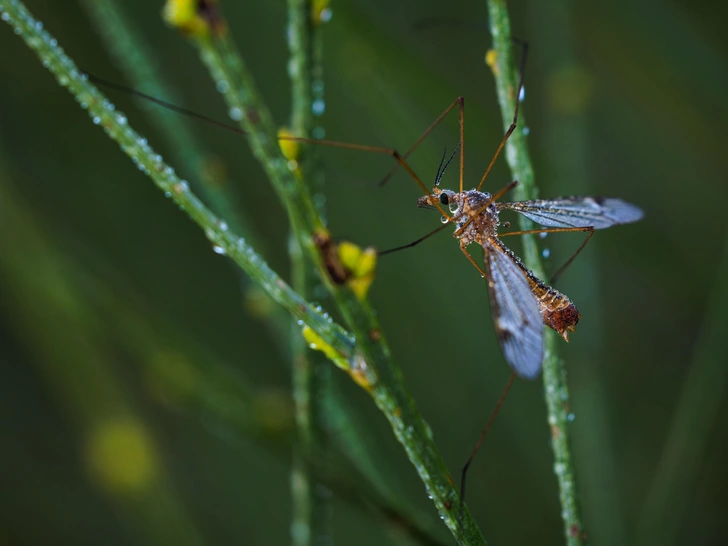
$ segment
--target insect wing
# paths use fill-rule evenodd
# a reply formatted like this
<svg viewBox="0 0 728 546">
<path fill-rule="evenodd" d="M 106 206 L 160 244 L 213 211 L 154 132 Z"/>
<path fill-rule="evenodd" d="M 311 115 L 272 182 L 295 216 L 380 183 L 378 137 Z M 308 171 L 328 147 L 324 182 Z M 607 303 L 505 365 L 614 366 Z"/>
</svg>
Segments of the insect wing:
<svg viewBox="0 0 728 546">
<path fill-rule="evenodd" d="M 489 242 L 484 245 L 485 262 L 488 279 L 489 294 L 493 318 L 500 345 L 507 362 L 519 376 L 530 379 L 535 378 L 540 371 L 543 358 L 543 321 L 535 298 L 523 273 L 509 256 L 493 243 Z"/>
<path fill-rule="evenodd" d="M 635 206 L 615 198 L 580 196 L 562 197 L 553 199 L 503 203 L 498 204 L 500 210 L 506 209 L 516 211 L 542 226 L 571 228 L 592 227 L 596 229 L 604 229 L 615 225 L 635 222 L 643 217 L 643 211 Z"/>
</svg>

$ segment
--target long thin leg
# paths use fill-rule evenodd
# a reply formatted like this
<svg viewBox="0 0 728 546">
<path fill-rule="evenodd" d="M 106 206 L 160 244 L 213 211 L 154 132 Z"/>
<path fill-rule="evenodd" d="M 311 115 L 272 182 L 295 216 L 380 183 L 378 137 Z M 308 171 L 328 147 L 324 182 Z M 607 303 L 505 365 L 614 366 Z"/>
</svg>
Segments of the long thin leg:
<svg viewBox="0 0 728 546">
<path fill-rule="evenodd" d="M 324 146 L 342 148 L 383 154 L 392 156 L 410 175 L 420 187 L 426 196 L 430 196 L 431 192 L 409 165 L 403 157 L 396 149 L 340 142 L 336 141 L 311 139 L 301 137 L 287 136 L 279 136 L 279 140 L 283 140 L 301 142 Z M 435 200 L 433 204 L 444 217 L 451 219 L 451 215 L 442 208 L 439 201 Z"/>
<path fill-rule="evenodd" d="M 499 190 L 499 191 L 493 194 L 489 200 L 485 203 L 473 214 L 470 217 L 455 233 L 455 237 L 460 236 L 470 224 L 472 222 L 494 202 L 517 185 L 519 181 L 513 181 Z"/>
<path fill-rule="evenodd" d="M 377 255 L 380 256 L 393 253 L 397 251 L 413 247 L 430 237 L 441 231 L 445 228 L 449 226 L 449 222 L 440 226 L 434 230 L 412 242 L 408 244 L 404 245 L 378 252 Z"/>
<path fill-rule="evenodd" d="M 513 120 L 510 126 L 504 136 L 481 180 L 477 187 L 479 191 L 491 170 L 496 160 L 504 147 L 506 142 L 516 128 L 520 102 L 520 97 L 523 85 L 528 49 L 528 43 L 519 41 L 523 48 L 523 52 L 520 67 L 520 77 L 517 89 L 516 98 L 516 102 Z"/>
<path fill-rule="evenodd" d="M 467 251 L 467 250 L 463 243 L 461 243 L 460 248 L 463 253 L 474 267 L 479 271 L 482 277 L 487 279 L 487 275 L 483 268 L 478 265 Z"/>
<path fill-rule="evenodd" d="M 489 420 L 481 433 L 479 438 L 468 459 L 462 469 L 461 474 L 460 496 L 461 506 L 461 511 L 465 502 L 466 482 L 467 472 L 469 468 L 480 448 L 496 417 L 497 416 L 516 377 L 516 373 L 514 371 L 510 377 L 502 394 Z"/>
<path fill-rule="evenodd" d="M 460 96 L 459 125 L 460 147 L 459 183 L 459 190 L 461 194 L 464 190 L 463 188 L 464 182 L 464 98 Z"/>
<path fill-rule="evenodd" d="M 404 158 L 414 149 L 414 145 L 403 157 L 397 150 L 393 149 L 345 143 L 333 141 L 312 139 L 297 137 L 279 136 L 277 140 L 295 141 L 333 147 L 338 147 L 391 155 L 410 175 L 428 197 L 431 193 Z M 243 135 L 248 134 L 237 127 L 213 119 L 148 95 L 127 87 L 86 74 L 90 81 L 99 84 L 149 100 L 163 107 L 193 118 L 201 120 Z M 432 129 L 457 103 L 461 103 L 461 119 L 462 117 L 462 97 L 459 97 L 436 121 L 419 140 L 421 141 Z M 443 209 L 438 202 L 433 202 L 437 209 L 447 218 L 451 218 L 450 214 Z M 462 145 L 461 147 L 461 163 L 462 161 Z M 461 179 L 462 177 L 462 162 L 461 164 Z"/>
<path fill-rule="evenodd" d="M 576 251 L 552 276 L 549 281 L 550 284 L 553 284 L 573 261 L 580 252 L 581 252 L 595 232 L 595 228 L 591 227 L 575 227 L 571 228 L 548 228 L 508 232 L 499 234 L 499 237 L 503 237 L 515 235 L 521 235 L 541 233 L 568 232 L 589 232 L 585 239 Z"/>
<path fill-rule="evenodd" d="M 448 106 L 444 111 L 420 136 L 415 142 L 402 156 L 405 160 L 433 130 L 457 104 L 460 104 L 460 108 L 461 128 L 462 128 L 462 121 L 464 102 L 464 97 L 459 97 Z M 379 186 L 383 186 L 391 177 L 400 166 L 396 165 L 390 170 L 378 184 Z M 461 131 L 461 156 L 462 154 L 462 130 Z"/>
</svg>

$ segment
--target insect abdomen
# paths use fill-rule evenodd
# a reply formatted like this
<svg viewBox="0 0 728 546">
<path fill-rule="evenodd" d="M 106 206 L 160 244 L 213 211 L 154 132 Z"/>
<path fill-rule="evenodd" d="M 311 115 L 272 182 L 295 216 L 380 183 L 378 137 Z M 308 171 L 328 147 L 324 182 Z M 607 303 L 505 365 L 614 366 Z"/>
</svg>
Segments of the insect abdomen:
<svg viewBox="0 0 728 546">
<path fill-rule="evenodd" d="M 575 306 L 568 297 L 553 288 L 542 284 L 538 287 L 534 287 L 534 293 L 537 299 L 544 323 L 557 332 L 568 342 L 568 332 L 573 331 L 580 318 L 580 314 Z"/>
</svg>

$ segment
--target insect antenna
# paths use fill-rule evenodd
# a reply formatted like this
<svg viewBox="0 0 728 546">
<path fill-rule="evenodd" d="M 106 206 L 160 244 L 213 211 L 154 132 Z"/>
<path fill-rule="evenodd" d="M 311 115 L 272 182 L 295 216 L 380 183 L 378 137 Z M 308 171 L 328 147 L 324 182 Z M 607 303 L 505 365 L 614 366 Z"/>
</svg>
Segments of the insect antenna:
<svg viewBox="0 0 728 546">
<path fill-rule="evenodd" d="M 458 151 L 460 147 L 461 143 L 458 143 L 450 156 L 443 166 L 443 162 L 445 158 L 447 149 L 445 148 L 440 164 L 438 168 L 434 184 L 435 187 L 439 186 L 441 179 L 450 163 L 453 159 Z"/>
<path fill-rule="evenodd" d="M 483 430 L 467 461 L 464 465 L 461 472 L 460 497 L 460 511 L 459 518 L 462 519 L 462 514 L 465 503 L 466 483 L 467 473 L 469 468 L 480 448 L 495 419 L 499 412 L 512 386 L 517 374 L 513 371 L 490 418 Z"/>
</svg>

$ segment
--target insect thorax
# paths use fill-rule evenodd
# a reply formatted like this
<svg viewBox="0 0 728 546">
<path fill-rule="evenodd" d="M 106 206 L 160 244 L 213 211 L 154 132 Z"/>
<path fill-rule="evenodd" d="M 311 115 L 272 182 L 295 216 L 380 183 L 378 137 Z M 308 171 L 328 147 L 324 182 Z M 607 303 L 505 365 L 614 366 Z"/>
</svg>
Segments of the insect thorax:
<svg viewBox="0 0 728 546">
<path fill-rule="evenodd" d="M 459 238 L 465 245 L 476 242 L 482 245 L 486 238 L 496 235 L 499 222 L 497 209 L 492 200 L 491 194 L 478 191 L 474 189 L 454 195 L 454 201 L 458 208 L 451 209 L 456 227 L 456 232 L 468 223 Z M 489 201 L 490 203 L 485 209 L 481 210 Z"/>
</svg>

